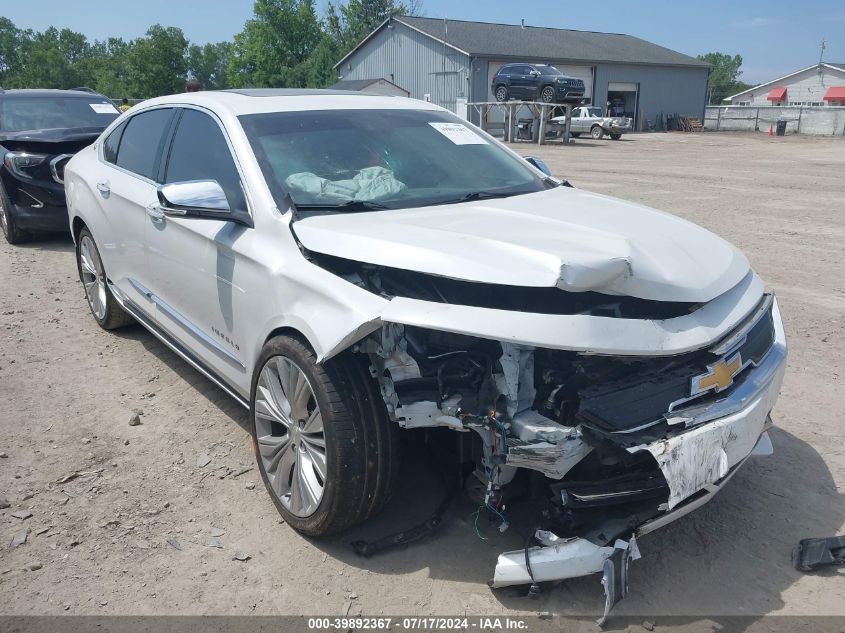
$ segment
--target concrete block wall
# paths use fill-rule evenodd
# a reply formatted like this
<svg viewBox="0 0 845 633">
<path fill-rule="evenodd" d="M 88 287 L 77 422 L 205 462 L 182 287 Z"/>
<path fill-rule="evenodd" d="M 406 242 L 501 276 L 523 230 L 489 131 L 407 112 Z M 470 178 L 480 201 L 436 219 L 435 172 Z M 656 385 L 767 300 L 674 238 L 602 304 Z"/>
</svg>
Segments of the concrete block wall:
<svg viewBox="0 0 845 633">
<path fill-rule="evenodd" d="M 753 131 L 768 132 L 770 125 L 775 127 L 778 119 L 787 120 L 787 134 L 795 134 L 845 136 L 845 107 L 832 107 L 828 106 L 816 107 L 733 106 L 723 107 L 711 106 L 706 108 L 704 125 L 707 131 Z"/>
</svg>

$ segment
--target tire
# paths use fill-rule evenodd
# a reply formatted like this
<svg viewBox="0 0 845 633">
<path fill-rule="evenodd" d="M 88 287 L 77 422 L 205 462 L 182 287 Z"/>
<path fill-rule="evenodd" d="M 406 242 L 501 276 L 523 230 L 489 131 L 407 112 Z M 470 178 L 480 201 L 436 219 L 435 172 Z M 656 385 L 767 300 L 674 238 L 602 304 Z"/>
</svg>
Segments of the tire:
<svg viewBox="0 0 845 633">
<path fill-rule="evenodd" d="M 603 130 L 600 126 L 596 125 L 591 128 L 590 136 L 595 140 L 599 140 L 603 138 L 604 134 Z"/>
<path fill-rule="evenodd" d="M 324 536 L 342 531 L 375 515 L 389 499 L 398 475 L 399 463 L 398 427 L 388 419 L 384 402 L 363 358 L 348 352 L 319 365 L 311 348 L 297 338 L 281 334 L 265 344 L 257 363 L 251 390 L 251 430 L 258 468 L 266 488 L 283 519 L 297 531 L 310 536 Z M 288 395 L 301 393 L 298 400 Z"/>
<path fill-rule="evenodd" d="M 12 204 L 1 181 L 0 184 L 0 228 L 6 241 L 13 246 L 27 241 L 31 237 L 28 233 L 17 228 L 15 220 L 12 211 Z"/>
<path fill-rule="evenodd" d="M 96 244 L 93 237 L 87 228 L 83 228 L 77 237 L 77 244 L 76 253 L 78 273 L 84 289 L 91 314 L 100 327 L 106 330 L 111 330 L 131 324 L 135 321 L 119 304 L 108 287 L 107 278 Z"/>
<path fill-rule="evenodd" d="M 496 87 L 495 94 L 495 98 L 497 102 L 506 102 L 509 98 L 509 91 L 505 85 L 500 85 Z"/>
<path fill-rule="evenodd" d="M 539 100 L 544 103 L 553 103 L 555 100 L 555 90 L 553 86 L 549 85 L 542 88 L 539 96 Z"/>
<path fill-rule="evenodd" d="M 622 135 L 620 134 L 610 134 L 610 138 L 615 141 L 617 141 L 621 139 Z"/>
<path fill-rule="evenodd" d="M 570 132 L 570 135 L 574 138 L 579 138 L 581 135 L 581 133 L 579 132 Z"/>
</svg>

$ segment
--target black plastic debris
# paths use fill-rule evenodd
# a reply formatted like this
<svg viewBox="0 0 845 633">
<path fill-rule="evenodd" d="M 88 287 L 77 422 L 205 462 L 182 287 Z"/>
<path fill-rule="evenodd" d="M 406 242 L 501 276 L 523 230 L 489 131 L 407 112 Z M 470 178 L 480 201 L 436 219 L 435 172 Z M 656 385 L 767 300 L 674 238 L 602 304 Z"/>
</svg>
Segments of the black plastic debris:
<svg viewBox="0 0 845 633">
<path fill-rule="evenodd" d="M 837 536 L 833 537 L 802 539 L 794 552 L 793 559 L 796 569 L 807 572 L 812 571 L 824 566 L 845 565 L 845 536 Z"/>
</svg>

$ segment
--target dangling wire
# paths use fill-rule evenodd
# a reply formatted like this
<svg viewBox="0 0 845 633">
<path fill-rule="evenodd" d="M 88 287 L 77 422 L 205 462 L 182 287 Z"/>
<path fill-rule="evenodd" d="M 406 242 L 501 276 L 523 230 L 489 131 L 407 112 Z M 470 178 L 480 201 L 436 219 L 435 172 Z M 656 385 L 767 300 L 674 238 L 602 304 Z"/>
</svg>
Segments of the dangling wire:
<svg viewBox="0 0 845 633">
<path fill-rule="evenodd" d="M 475 531 L 478 538 L 482 540 L 488 540 L 487 537 L 482 536 L 479 530 L 478 522 L 480 515 L 481 511 L 484 507 L 483 503 L 478 508 L 473 514 L 474 518 L 475 516 L 474 523 Z"/>
</svg>

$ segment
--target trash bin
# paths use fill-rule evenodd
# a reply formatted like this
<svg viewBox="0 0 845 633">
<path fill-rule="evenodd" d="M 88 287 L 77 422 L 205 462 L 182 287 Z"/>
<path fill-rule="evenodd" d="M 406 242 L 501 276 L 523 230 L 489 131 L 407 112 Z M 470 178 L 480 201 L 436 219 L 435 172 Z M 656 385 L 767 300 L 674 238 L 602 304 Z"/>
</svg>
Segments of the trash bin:
<svg viewBox="0 0 845 633">
<path fill-rule="evenodd" d="M 787 121 L 782 119 L 778 119 L 776 123 L 776 136 L 785 136 L 786 130 Z"/>
</svg>

